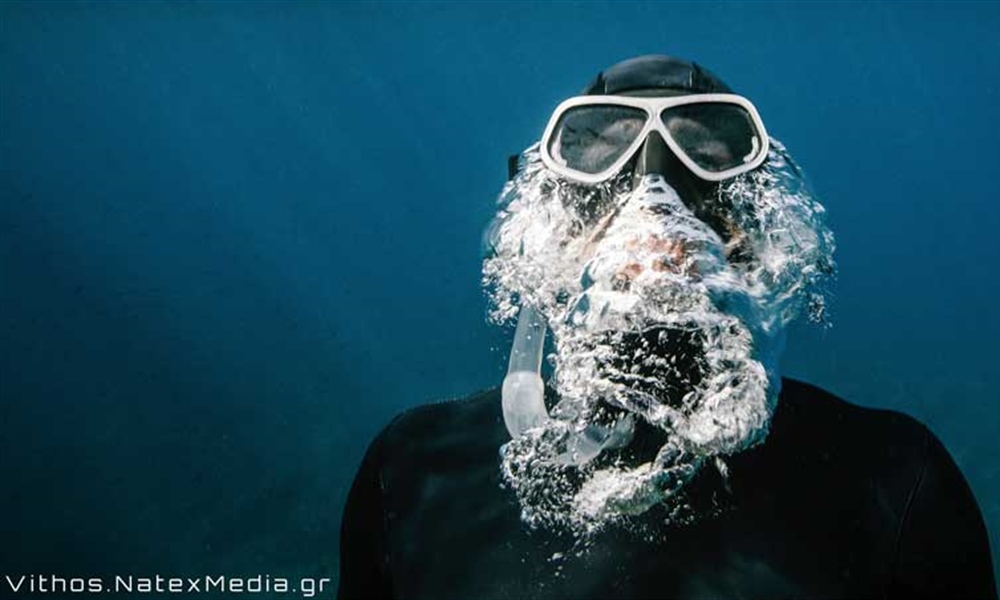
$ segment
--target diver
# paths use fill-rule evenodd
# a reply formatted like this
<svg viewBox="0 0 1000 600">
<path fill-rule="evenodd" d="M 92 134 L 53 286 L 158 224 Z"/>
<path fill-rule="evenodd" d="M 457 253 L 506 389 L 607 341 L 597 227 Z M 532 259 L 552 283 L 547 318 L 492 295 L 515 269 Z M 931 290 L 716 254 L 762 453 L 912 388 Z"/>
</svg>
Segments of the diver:
<svg viewBox="0 0 1000 600">
<path fill-rule="evenodd" d="M 946 449 L 924 425 L 901 413 L 857 407 L 807 383 L 781 377 L 779 367 L 786 325 L 803 313 L 815 322 L 825 319 L 824 291 L 835 271 L 833 236 L 825 224 L 825 213 L 782 143 L 769 136 L 755 106 L 697 64 L 667 56 L 641 56 L 606 68 L 583 92 L 557 106 L 540 140 L 514 159 L 493 221 L 483 271 L 493 322 L 517 325 L 504 385 L 463 400 L 418 407 L 395 418 L 370 445 L 349 493 L 341 528 L 340 598 L 386 598 L 997 597 L 987 533 L 976 499 Z"/>
</svg>

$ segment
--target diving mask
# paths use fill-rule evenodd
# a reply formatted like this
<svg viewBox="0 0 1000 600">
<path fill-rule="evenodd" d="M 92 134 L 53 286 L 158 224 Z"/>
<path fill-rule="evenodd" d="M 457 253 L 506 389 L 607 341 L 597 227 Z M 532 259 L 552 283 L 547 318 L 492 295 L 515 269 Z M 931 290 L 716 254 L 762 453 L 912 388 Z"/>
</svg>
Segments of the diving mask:
<svg viewBox="0 0 1000 600">
<path fill-rule="evenodd" d="M 721 181 L 757 168 L 767 159 L 768 137 L 758 112 L 750 101 L 738 95 L 713 93 L 666 97 L 641 97 L 608 95 L 575 97 L 562 102 L 553 113 L 541 141 L 541 157 L 547 167 L 565 177 L 586 184 L 599 183 L 615 176 L 635 154 L 652 131 L 657 131 L 672 151 L 691 172 L 703 180 Z"/>
</svg>

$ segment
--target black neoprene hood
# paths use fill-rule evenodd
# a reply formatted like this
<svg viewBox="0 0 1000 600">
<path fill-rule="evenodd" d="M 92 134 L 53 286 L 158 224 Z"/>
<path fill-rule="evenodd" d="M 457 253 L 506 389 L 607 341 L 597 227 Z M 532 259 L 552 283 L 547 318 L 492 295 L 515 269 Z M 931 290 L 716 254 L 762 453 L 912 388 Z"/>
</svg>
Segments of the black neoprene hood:
<svg viewBox="0 0 1000 600">
<path fill-rule="evenodd" d="M 611 95 L 639 89 L 663 88 L 692 93 L 732 93 L 731 89 L 716 76 L 696 63 L 664 55 L 645 55 L 622 61 L 600 72 L 592 83 L 585 88 L 582 95 Z"/>
</svg>

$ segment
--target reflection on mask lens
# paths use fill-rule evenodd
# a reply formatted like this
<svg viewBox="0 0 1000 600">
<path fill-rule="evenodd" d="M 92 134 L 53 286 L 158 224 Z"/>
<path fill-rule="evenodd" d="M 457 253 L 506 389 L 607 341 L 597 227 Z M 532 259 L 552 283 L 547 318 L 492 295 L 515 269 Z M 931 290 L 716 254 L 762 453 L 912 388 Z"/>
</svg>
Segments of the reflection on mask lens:
<svg viewBox="0 0 1000 600">
<path fill-rule="evenodd" d="M 734 104 L 708 103 L 699 103 L 679 106 L 664 110 L 662 114 L 663 121 L 671 135 L 688 157 L 703 169 L 712 172 L 721 172 L 740 166 L 757 158 L 762 146 L 759 135 L 750 116 L 744 108 Z"/>
<path fill-rule="evenodd" d="M 571 169 L 588 174 L 595 174 L 606 170 L 614 164 L 634 142 L 646 123 L 647 115 L 643 110 L 626 107 L 604 105 L 576 107 L 565 112 L 558 123 L 549 145 L 549 153 L 557 162 Z"/>
</svg>

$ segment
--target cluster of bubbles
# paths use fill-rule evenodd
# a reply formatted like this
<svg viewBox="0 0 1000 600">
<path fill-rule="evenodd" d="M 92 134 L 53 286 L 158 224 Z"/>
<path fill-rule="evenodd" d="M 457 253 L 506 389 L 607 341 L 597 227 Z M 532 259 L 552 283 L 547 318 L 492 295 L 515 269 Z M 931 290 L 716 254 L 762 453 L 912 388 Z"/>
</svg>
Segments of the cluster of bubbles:
<svg viewBox="0 0 1000 600">
<path fill-rule="evenodd" d="M 487 233 L 488 254 L 483 269 L 493 323 L 509 324 L 525 304 L 544 314 L 554 341 L 552 382 L 559 399 L 546 423 L 512 440 L 501 449 L 502 474 L 521 502 L 523 519 L 532 526 L 557 526 L 585 535 L 660 505 L 679 505 L 685 485 L 709 462 L 725 469 L 722 459 L 764 440 L 780 387 L 778 368 L 785 326 L 804 310 L 813 321 L 825 321 L 824 285 L 834 273 L 832 234 L 825 225 L 824 213 L 782 145 L 774 139 L 765 166 L 725 182 L 696 214 L 660 176 L 649 175 L 633 188 L 629 172 L 594 187 L 572 183 L 545 169 L 535 145 L 523 153 L 519 173 L 502 191 L 499 211 Z M 640 456 L 630 448 L 637 425 L 649 426 L 662 437 L 655 456 Z M 587 438 L 602 440 L 603 450 L 598 456 L 577 456 L 574 444 Z"/>
</svg>

